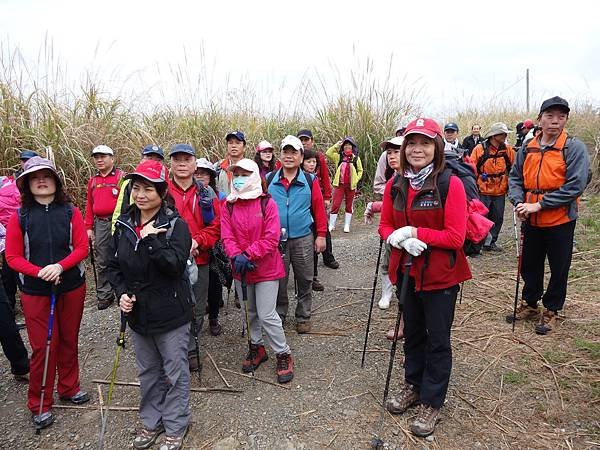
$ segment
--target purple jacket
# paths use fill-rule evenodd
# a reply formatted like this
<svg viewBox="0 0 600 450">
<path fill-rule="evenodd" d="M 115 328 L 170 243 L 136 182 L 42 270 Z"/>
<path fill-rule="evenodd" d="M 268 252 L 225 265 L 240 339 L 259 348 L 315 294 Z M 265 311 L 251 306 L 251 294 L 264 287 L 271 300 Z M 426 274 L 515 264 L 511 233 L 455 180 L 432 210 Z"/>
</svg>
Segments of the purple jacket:
<svg viewBox="0 0 600 450">
<path fill-rule="evenodd" d="M 250 284 L 266 281 L 277 280 L 285 276 L 283 261 L 278 248 L 280 233 L 280 223 L 277 205 L 273 199 L 269 199 L 265 207 L 264 218 L 261 208 L 261 202 L 260 198 L 248 200 L 239 199 L 234 203 L 224 203 L 221 212 L 221 238 L 226 254 L 231 258 L 245 252 L 256 267 L 253 271 L 246 273 L 246 280 Z M 240 276 L 234 272 L 234 278 L 240 280 Z"/>
</svg>

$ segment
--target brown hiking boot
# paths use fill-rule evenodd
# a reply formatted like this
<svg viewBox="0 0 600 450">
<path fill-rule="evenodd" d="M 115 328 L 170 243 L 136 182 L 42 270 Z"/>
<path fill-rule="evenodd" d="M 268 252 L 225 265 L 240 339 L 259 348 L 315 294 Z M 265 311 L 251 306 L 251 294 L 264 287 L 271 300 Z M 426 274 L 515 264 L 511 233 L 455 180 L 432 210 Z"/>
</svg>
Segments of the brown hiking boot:
<svg viewBox="0 0 600 450">
<path fill-rule="evenodd" d="M 393 414 L 401 414 L 405 412 L 410 407 L 419 403 L 419 391 L 418 387 L 405 382 L 403 387 L 399 394 L 387 400 L 385 406 L 388 411 Z"/>
<path fill-rule="evenodd" d="M 313 278 L 312 289 L 314 291 L 324 291 L 324 286 L 317 278 Z"/>
<path fill-rule="evenodd" d="M 421 437 L 426 437 L 430 435 L 434 432 L 436 423 L 439 419 L 439 414 L 440 410 L 428 405 L 421 405 L 417 416 L 410 428 L 410 431 L 415 435 Z"/>
<path fill-rule="evenodd" d="M 543 335 L 549 334 L 551 332 L 556 328 L 556 323 L 559 312 L 545 309 L 541 317 L 540 323 L 535 326 L 535 330 L 536 334 Z"/>
<path fill-rule="evenodd" d="M 307 321 L 303 322 L 298 322 L 296 326 L 296 330 L 298 334 L 305 334 L 310 332 L 311 330 L 311 323 L 310 321 Z"/>
<path fill-rule="evenodd" d="M 537 319 L 539 316 L 539 308 L 530 306 L 527 302 L 522 301 L 518 308 L 517 308 L 515 317 L 517 321 L 524 320 L 528 320 Z M 513 315 L 511 314 L 506 316 L 506 320 L 509 324 L 513 322 Z"/>
</svg>

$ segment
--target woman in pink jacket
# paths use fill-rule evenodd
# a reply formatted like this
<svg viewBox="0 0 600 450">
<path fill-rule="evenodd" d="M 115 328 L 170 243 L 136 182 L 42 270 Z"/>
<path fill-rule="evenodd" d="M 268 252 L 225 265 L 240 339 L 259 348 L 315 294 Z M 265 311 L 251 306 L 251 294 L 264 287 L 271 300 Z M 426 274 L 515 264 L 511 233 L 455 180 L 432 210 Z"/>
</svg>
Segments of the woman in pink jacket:
<svg viewBox="0 0 600 450">
<path fill-rule="evenodd" d="M 293 379 L 293 360 L 285 336 L 280 318 L 276 311 L 276 304 L 279 281 L 285 274 L 282 258 L 278 250 L 280 234 L 280 224 L 277 205 L 265 192 L 257 164 L 249 159 L 243 159 L 228 168 L 233 174 L 231 185 L 231 192 L 227 197 L 225 206 L 222 210 L 221 225 L 221 237 L 225 251 L 232 261 L 236 288 L 239 297 L 243 299 L 242 280 L 247 283 L 248 310 L 251 345 L 242 366 L 242 372 L 254 372 L 260 364 L 268 359 L 264 345 L 262 330 L 266 333 L 277 358 L 276 370 L 279 383 L 287 383 Z"/>
</svg>

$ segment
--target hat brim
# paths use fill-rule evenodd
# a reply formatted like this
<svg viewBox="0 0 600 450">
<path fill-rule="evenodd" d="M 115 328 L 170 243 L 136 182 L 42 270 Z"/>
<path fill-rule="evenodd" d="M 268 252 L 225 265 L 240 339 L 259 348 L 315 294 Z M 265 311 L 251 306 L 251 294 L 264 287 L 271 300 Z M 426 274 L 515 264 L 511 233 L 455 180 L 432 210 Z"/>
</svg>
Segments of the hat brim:
<svg viewBox="0 0 600 450">
<path fill-rule="evenodd" d="M 164 159 L 164 154 L 156 151 L 147 151 L 142 153 L 142 156 L 152 155 L 156 155 L 160 157 L 162 159 Z"/>
<path fill-rule="evenodd" d="M 298 134 L 297 137 L 300 138 L 304 137 L 307 138 L 311 139 L 314 137 L 312 136 L 304 133 L 302 134 Z"/>
<path fill-rule="evenodd" d="M 45 166 L 36 166 L 28 169 L 24 171 L 19 175 L 15 181 L 19 190 L 22 190 L 22 186 L 25 180 L 29 174 L 42 170 L 46 169 L 50 171 L 54 176 L 59 186 L 62 186 L 62 182 L 55 169 Z"/>
<path fill-rule="evenodd" d="M 499 131 L 491 131 L 487 133 L 484 137 L 486 139 L 497 135 L 504 134 L 509 134 L 514 132 L 511 130 L 509 130 L 505 131 L 501 130 Z"/>
<path fill-rule="evenodd" d="M 233 133 L 226 134 L 225 141 L 227 141 L 231 138 L 234 138 L 241 141 L 245 143 L 247 141 L 244 139 L 240 139 L 237 135 Z"/>
<path fill-rule="evenodd" d="M 160 183 L 167 183 L 167 180 L 158 179 L 154 179 L 142 174 L 133 172 L 135 173 L 131 173 L 124 176 L 123 179 L 133 179 L 136 177 L 142 178 L 153 183 L 159 184 Z"/>
<path fill-rule="evenodd" d="M 285 148 L 291 147 L 291 148 L 300 152 L 303 153 L 304 149 L 304 147 L 302 147 L 298 148 L 291 144 L 285 144 L 281 149 L 282 152 Z"/>
<path fill-rule="evenodd" d="M 196 167 L 196 171 L 197 171 L 201 169 L 206 170 L 212 173 L 214 177 L 215 175 L 216 177 L 216 170 L 213 168 L 212 167 L 210 168 L 206 166 L 198 166 Z"/>
<path fill-rule="evenodd" d="M 196 157 L 195 153 L 191 153 L 190 151 L 182 150 L 176 150 L 169 153 L 169 157 L 172 157 L 173 155 L 180 154 L 185 154 Z"/>
<path fill-rule="evenodd" d="M 430 138 L 433 139 L 438 135 L 437 133 L 433 131 L 423 130 L 409 130 L 405 132 L 404 136 L 405 138 L 410 135 L 413 134 L 420 134 Z"/>
<path fill-rule="evenodd" d="M 114 153 L 112 153 L 104 151 L 96 151 L 91 153 L 91 156 L 98 155 L 107 155 L 114 156 Z"/>
</svg>

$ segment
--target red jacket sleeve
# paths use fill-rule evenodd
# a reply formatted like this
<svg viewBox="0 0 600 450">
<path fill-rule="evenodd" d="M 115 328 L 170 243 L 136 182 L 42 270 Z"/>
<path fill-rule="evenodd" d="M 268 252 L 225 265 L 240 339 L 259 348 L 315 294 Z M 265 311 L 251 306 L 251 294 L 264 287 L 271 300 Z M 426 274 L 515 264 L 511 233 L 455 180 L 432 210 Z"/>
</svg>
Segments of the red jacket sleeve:
<svg viewBox="0 0 600 450">
<path fill-rule="evenodd" d="M 93 226 L 94 218 L 93 210 L 92 189 L 92 183 L 93 177 L 88 180 L 87 189 L 86 199 L 85 218 L 85 230 L 92 230 Z"/>
<path fill-rule="evenodd" d="M 82 215 L 79 209 L 73 206 L 73 215 L 71 219 L 72 231 L 72 237 L 73 251 L 62 260 L 57 262 L 62 266 L 65 271 L 74 267 L 88 256 L 89 250 L 87 235 Z"/>
<path fill-rule="evenodd" d="M 378 230 L 380 236 L 383 240 L 387 240 L 388 236 L 397 228 L 394 222 L 393 211 L 393 201 L 391 195 L 391 188 L 395 177 L 391 177 L 386 184 L 384 189 L 382 205 L 380 222 Z"/>
<path fill-rule="evenodd" d="M 317 153 L 319 160 L 319 177 L 320 181 L 323 191 L 323 200 L 331 200 L 332 196 L 332 192 L 330 178 L 326 159 L 324 155 L 320 150 Z"/>
<path fill-rule="evenodd" d="M 327 218 L 326 216 L 323 195 L 318 187 L 316 178 L 313 183 L 312 193 L 311 194 L 312 208 L 313 218 L 315 222 L 317 237 L 325 237 L 327 232 Z"/>
<path fill-rule="evenodd" d="M 422 241 L 431 246 L 447 249 L 458 249 L 462 247 L 465 239 L 468 214 L 466 196 L 463 184 L 457 176 L 451 176 L 450 180 L 448 193 L 444 210 L 444 230 L 438 230 L 422 227 L 417 227 L 417 238 Z"/>
<path fill-rule="evenodd" d="M 24 246 L 23 235 L 19 221 L 19 216 L 16 212 L 10 218 L 8 222 L 6 236 L 6 244 L 5 253 L 6 259 L 10 267 L 16 272 L 29 276 L 36 277 L 41 269 L 42 268 L 28 261 L 24 256 Z"/>
</svg>

